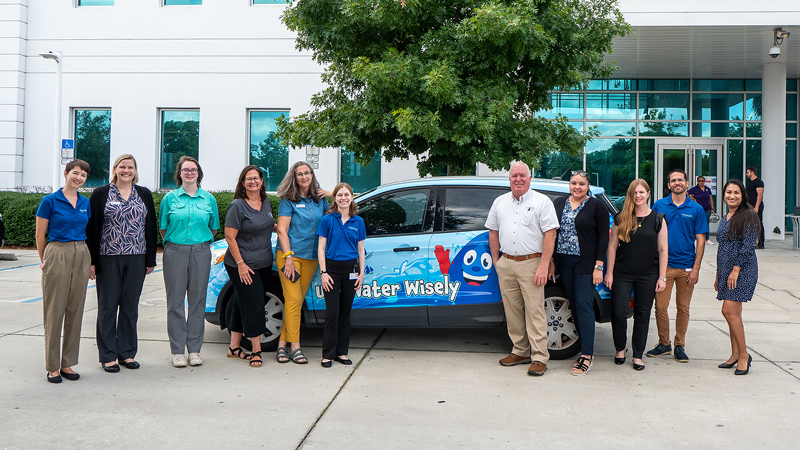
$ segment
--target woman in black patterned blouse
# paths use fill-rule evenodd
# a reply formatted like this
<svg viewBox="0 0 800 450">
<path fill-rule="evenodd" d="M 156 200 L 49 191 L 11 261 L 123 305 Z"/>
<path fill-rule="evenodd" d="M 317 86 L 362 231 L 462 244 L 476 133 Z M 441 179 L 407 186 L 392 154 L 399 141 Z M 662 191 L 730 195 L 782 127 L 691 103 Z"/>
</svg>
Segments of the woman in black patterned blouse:
<svg viewBox="0 0 800 450">
<path fill-rule="evenodd" d="M 136 161 L 131 154 L 123 154 L 115 160 L 110 184 L 95 189 L 90 197 L 91 215 L 87 228 L 88 245 L 91 253 L 91 275 L 97 277 L 98 310 L 96 335 L 100 363 L 106 372 L 119 372 L 120 364 L 129 369 L 139 369 L 139 363 L 134 359 L 138 348 L 137 336 L 138 304 L 145 276 L 153 271 L 156 264 L 156 244 L 157 234 L 156 215 L 152 194 L 148 189 L 135 184 L 138 180 Z"/>
</svg>

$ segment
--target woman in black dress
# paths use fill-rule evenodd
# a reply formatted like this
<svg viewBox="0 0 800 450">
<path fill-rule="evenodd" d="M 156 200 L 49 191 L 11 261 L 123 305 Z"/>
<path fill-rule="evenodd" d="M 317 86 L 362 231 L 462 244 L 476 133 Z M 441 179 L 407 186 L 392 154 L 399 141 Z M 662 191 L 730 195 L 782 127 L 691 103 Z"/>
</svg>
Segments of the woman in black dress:
<svg viewBox="0 0 800 450">
<path fill-rule="evenodd" d="M 714 286 L 718 293 L 716 298 L 723 301 L 722 312 L 729 326 L 732 353 L 729 359 L 717 367 L 726 369 L 736 367 L 735 375 L 747 375 L 753 357 L 747 352 L 742 315 L 742 304 L 752 299 L 758 277 L 758 265 L 755 251 L 760 229 L 760 222 L 756 213 L 749 204 L 746 190 L 741 180 L 733 179 L 727 182 L 723 189 L 724 200 L 730 211 L 721 218 L 717 234 L 717 239 L 719 246 L 717 254 L 717 270 Z"/>
<path fill-rule="evenodd" d="M 645 349 L 651 313 L 656 292 L 662 291 L 665 287 L 668 256 L 668 237 L 666 223 L 662 215 L 651 210 L 649 206 L 650 188 L 644 179 L 636 179 L 629 186 L 622 211 L 616 216 L 611 230 L 607 256 L 606 286 L 612 290 L 612 333 L 616 352 L 614 360 L 617 365 L 624 364 L 627 352 L 627 312 L 632 290 L 634 294 L 634 322 L 632 340 L 634 370 L 642 371 L 645 367 L 641 357 Z"/>
</svg>

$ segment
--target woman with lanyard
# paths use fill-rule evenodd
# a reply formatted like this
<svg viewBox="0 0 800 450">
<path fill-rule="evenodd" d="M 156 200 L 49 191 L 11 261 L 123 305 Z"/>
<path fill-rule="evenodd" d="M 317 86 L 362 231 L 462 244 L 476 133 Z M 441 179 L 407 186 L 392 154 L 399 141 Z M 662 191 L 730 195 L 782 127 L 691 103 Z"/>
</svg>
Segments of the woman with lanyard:
<svg viewBox="0 0 800 450">
<path fill-rule="evenodd" d="M 604 284 L 611 290 L 612 310 L 611 318 L 613 339 L 616 352 L 614 358 L 615 364 L 621 365 L 625 363 L 627 352 L 627 314 L 632 290 L 634 298 L 634 320 L 632 336 L 633 369 L 639 371 L 644 370 L 645 366 L 642 357 L 645 349 L 655 293 L 665 290 L 668 258 L 668 238 L 666 222 L 663 215 L 649 209 L 650 187 L 644 179 L 636 179 L 629 185 L 622 211 L 615 217 L 607 253 L 607 267 Z"/>
<path fill-rule="evenodd" d="M 115 373 L 120 371 L 120 365 L 130 369 L 138 369 L 141 365 L 134 359 L 138 348 L 137 335 L 138 305 L 145 277 L 153 271 L 156 265 L 157 228 L 155 207 L 150 190 L 136 184 L 138 177 L 136 161 L 131 154 L 123 154 L 116 159 L 113 166 L 111 182 L 107 185 L 94 189 L 90 198 L 92 216 L 87 227 L 88 243 L 92 258 L 91 274 L 97 277 L 96 283 L 98 302 L 96 337 L 100 363 L 106 372 Z"/>
<path fill-rule="evenodd" d="M 77 191 L 85 182 L 90 170 L 89 164 L 79 159 L 68 162 L 64 173 L 66 186 L 44 197 L 41 201 L 36 214 L 36 227 L 35 236 L 42 274 L 43 304 L 43 316 L 47 380 L 52 383 L 62 383 L 62 377 L 76 382 L 81 376 L 71 368 L 78 363 L 81 326 L 88 281 L 90 277 L 91 256 L 86 243 L 86 226 L 91 214 L 89 200 Z M 63 348 L 62 343 L 62 327 L 63 331 Z"/>
<path fill-rule="evenodd" d="M 160 204 L 160 232 L 164 241 L 163 270 L 167 302 L 167 324 L 173 367 L 186 367 L 187 360 L 184 352 L 188 349 L 189 355 L 188 364 L 194 366 L 203 364 L 199 354 L 203 343 L 205 323 L 204 318 L 207 286 L 210 270 L 211 256 L 210 245 L 219 226 L 219 218 L 217 202 L 211 194 L 200 188 L 203 173 L 197 159 L 183 155 L 178 162 L 175 178 L 178 188 L 165 195 Z M 185 314 L 184 302 L 188 302 L 188 316 Z"/>
<path fill-rule="evenodd" d="M 227 326 L 231 333 L 230 346 L 226 356 L 250 361 L 250 367 L 260 367 L 263 362 L 261 355 L 261 337 L 266 331 L 264 315 L 264 300 L 269 284 L 273 259 L 271 240 L 274 224 L 271 204 L 265 190 L 262 170 L 254 165 L 248 165 L 241 172 L 234 194 L 234 198 L 227 210 L 225 224 L 225 239 L 228 244 L 228 249 L 224 257 L 224 264 L 236 294 L 231 316 L 227 318 Z M 252 345 L 252 353 L 248 355 L 241 349 L 240 344 L 243 337 L 249 338 Z"/>
<path fill-rule="evenodd" d="M 581 341 L 581 355 L 572 367 L 572 374 L 576 376 L 585 375 L 592 367 L 595 325 L 594 304 L 595 285 L 603 281 L 603 262 L 608 245 L 609 216 L 607 208 L 601 201 L 589 196 L 589 184 L 587 172 L 581 170 L 572 172 L 569 184 L 570 188 L 570 196 L 557 198 L 554 203 L 560 226 L 558 232 L 554 257 L 555 268 L 560 275 L 569 300 L 574 320 Z"/>
<path fill-rule="evenodd" d="M 312 168 L 306 162 L 300 161 L 292 165 L 277 190 L 277 194 L 281 199 L 278 211 L 277 226 L 278 242 L 276 248 L 276 255 L 284 298 L 284 322 L 277 350 L 277 362 L 282 363 L 292 362 L 305 365 L 308 361 L 302 352 L 299 339 L 302 307 L 303 300 L 317 270 L 318 260 L 317 250 L 318 241 L 316 232 L 329 204 L 325 197 L 329 193 L 321 189 Z M 287 342 L 290 346 L 291 353 L 287 352 Z"/>
<path fill-rule="evenodd" d="M 356 290 L 360 289 L 364 278 L 365 260 L 364 241 L 366 237 L 365 223 L 357 214 L 358 208 L 354 201 L 352 188 L 346 183 L 339 183 L 333 190 L 334 203 L 322 219 L 317 233 L 319 237 L 318 252 L 319 265 L 326 306 L 326 316 L 324 325 L 322 367 L 330 368 L 333 360 L 345 365 L 351 365 L 353 361 L 348 358 L 350 332 L 350 314 Z"/>
</svg>

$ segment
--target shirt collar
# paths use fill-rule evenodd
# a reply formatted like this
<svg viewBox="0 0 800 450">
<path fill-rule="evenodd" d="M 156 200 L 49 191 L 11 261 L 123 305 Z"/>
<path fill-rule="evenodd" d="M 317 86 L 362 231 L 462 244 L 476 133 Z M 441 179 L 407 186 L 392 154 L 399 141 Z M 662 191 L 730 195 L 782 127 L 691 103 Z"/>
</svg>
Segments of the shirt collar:
<svg viewBox="0 0 800 450">
<path fill-rule="evenodd" d="M 176 195 L 180 196 L 185 195 L 191 197 L 184 189 L 182 185 L 175 190 L 176 191 Z M 205 191 L 198 187 L 198 189 L 197 193 L 194 197 L 205 197 Z"/>
</svg>

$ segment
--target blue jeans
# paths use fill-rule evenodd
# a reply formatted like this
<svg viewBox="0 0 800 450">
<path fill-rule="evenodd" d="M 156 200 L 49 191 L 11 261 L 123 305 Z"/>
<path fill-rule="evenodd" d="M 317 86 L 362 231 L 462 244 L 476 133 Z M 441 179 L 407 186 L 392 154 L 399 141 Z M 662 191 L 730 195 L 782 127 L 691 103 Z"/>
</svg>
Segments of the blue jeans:
<svg viewBox="0 0 800 450">
<path fill-rule="evenodd" d="M 573 319 L 580 337 L 582 355 L 593 355 L 595 327 L 594 296 L 595 291 L 591 273 L 583 275 L 580 271 L 580 256 L 559 254 L 557 269 L 570 302 Z"/>
<path fill-rule="evenodd" d="M 707 222 L 708 224 L 712 213 L 712 211 L 710 210 L 704 210 Z M 710 238 L 710 234 L 708 233 L 706 233 L 706 240 L 707 242 Z"/>
</svg>

